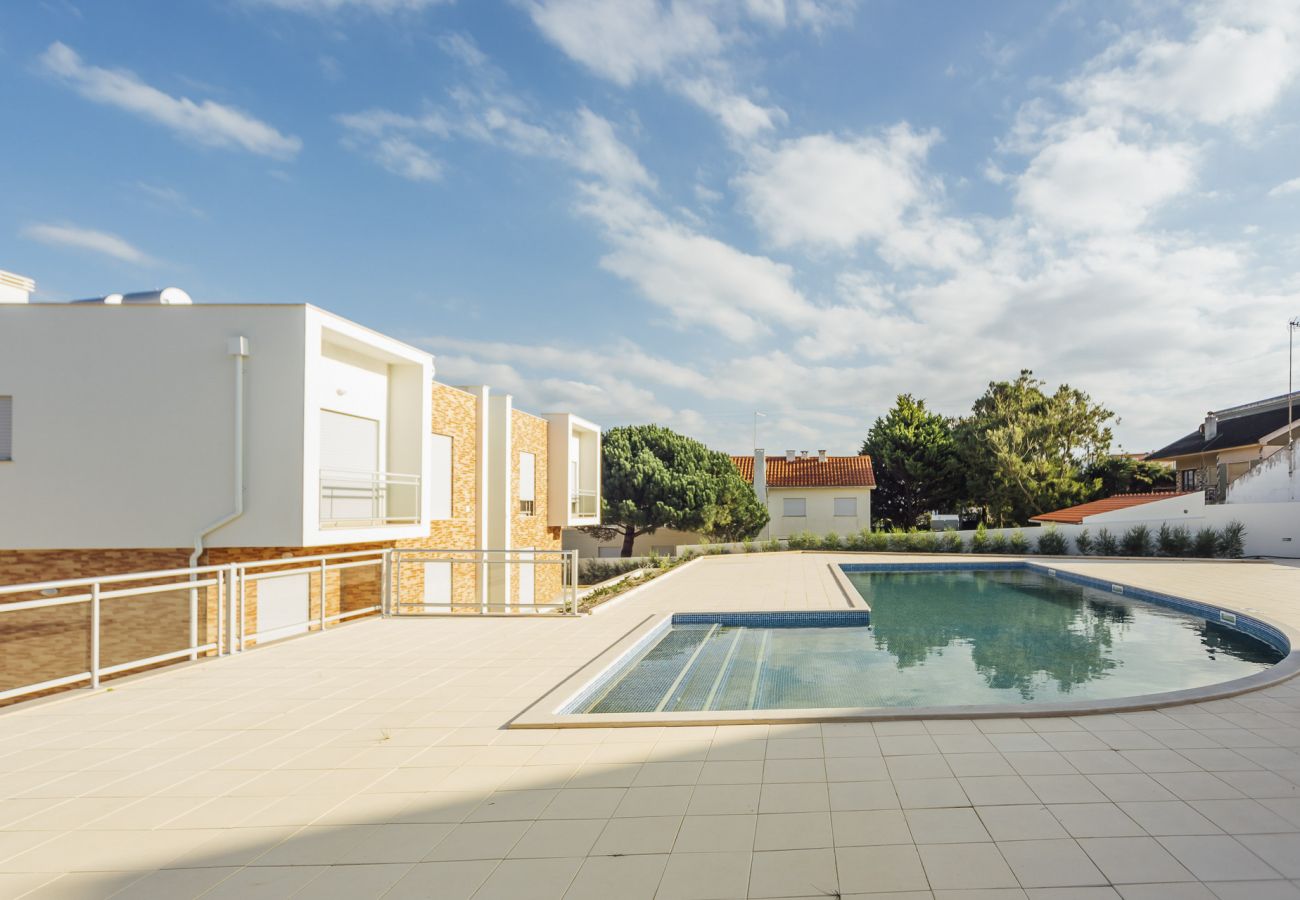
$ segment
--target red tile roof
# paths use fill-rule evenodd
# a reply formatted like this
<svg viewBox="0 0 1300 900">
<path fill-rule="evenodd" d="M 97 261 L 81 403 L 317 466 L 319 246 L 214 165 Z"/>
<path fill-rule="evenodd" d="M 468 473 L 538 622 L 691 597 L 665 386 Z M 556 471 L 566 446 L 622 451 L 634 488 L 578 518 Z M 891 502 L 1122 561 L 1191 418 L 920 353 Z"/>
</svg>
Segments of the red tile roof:
<svg viewBox="0 0 1300 900">
<path fill-rule="evenodd" d="M 816 456 L 800 457 L 789 463 L 784 455 L 766 457 L 765 466 L 766 485 L 770 488 L 795 487 L 873 487 L 876 485 L 870 456 L 827 456 L 824 462 Z M 733 456 L 732 460 L 746 481 L 752 483 L 754 458 L 750 456 Z"/>
<path fill-rule="evenodd" d="M 1185 495 L 1191 492 L 1169 491 L 1119 494 L 1110 497 L 1034 516 L 1029 520 L 1037 522 L 1051 522 L 1067 524 L 1082 524 L 1085 517 L 1111 511 L 1133 507 L 1157 501 Z"/>
</svg>

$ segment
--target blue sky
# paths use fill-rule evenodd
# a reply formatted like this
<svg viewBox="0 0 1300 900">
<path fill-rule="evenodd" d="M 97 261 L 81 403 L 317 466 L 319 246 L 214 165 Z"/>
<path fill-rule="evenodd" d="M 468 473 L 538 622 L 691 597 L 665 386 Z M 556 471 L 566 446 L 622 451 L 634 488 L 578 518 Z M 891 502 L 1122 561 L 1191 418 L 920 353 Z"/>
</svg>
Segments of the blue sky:
<svg viewBox="0 0 1300 900">
<path fill-rule="evenodd" d="M 1300 308 L 1300 1 L 1220 0 L 1196 3 L 920 3 L 837 0 L 618 0 L 222 0 L 115 4 L 46 0 L 0 6 L 0 99 L 11 137 L 0 150 L 0 266 L 36 278 L 39 299 L 56 300 L 174 283 L 202 302 L 308 301 L 430 349 L 444 382 L 486 382 L 514 393 L 525 409 L 571 409 L 605 425 L 658 420 L 733 452 L 748 449 L 756 409 L 764 446 L 855 451 L 870 421 L 904 391 L 958 415 L 992 379 L 1013 378 L 1021 367 L 1086 390 L 1120 414 L 1117 436 L 1128 450 L 1150 449 L 1189 431 L 1207 410 L 1285 391 L 1286 320 Z"/>
</svg>

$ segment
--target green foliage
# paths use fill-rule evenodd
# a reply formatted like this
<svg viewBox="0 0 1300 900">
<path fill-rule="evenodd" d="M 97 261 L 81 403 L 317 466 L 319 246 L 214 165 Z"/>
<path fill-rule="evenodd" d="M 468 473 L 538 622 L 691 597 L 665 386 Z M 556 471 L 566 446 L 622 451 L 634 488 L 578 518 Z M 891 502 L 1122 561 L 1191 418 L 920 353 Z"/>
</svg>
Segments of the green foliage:
<svg viewBox="0 0 1300 900">
<path fill-rule="evenodd" d="M 732 540 L 754 536 L 767 522 L 767 512 L 726 454 L 710 450 L 701 443 L 658 425 L 613 427 L 602 436 L 602 526 L 582 529 L 604 540 L 620 535 L 623 539 L 623 557 L 631 556 L 634 537 L 664 528 L 703 532 L 711 537 Z"/>
<path fill-rule="evenodd" d="M 1147 526 L 1139 524 L 1133 526 L 1126 531 L 1120 541 L 1120 548 L 1124 556 L 1149 556 L 1152 552 L 1152 539 L 1150 530 Z"/>
<path fill-rule="evenodd" d="M 889 549 L 889 535 L 882 531 L 870 531 L 866 533 L 866 549 L 871 551 L 882 552 Z"/>
<path fill-rule="evenodd" d="M 960 421 L 955 430 L 958 451 L 967 480 L 967 495 L 984 508 L 993 524 L 1022 523 L 1035 514 L 1078 503 L 1088 495 L 1092 486 L 1083 480 L 1083 468 L 1106 457 L 1113 436 L 1107 424 L 1114 414 L 1091 400 L 1087 394 L 1063 384 L 1051 395 L 1044 392 L 1045 383 L 1023 369 L 1015 382 L 993 382 L 973 406 L 971 415 Z"/>
<path fill-rule="evenodd" d="M 804 550 L 815 549 L 820 546 L 820 538 L 810 531 L 805 530 L 791 536 L 788 540 L 788 547 L 792 550 Z"/>
<path fill-rule="evenodd" d="M 580 583 L 584 585 L 596 584 L 637 569 L 646 568 L 646 562 L 639 560 L 619 560 L 591 559 L 583 564 L 580 575 Z"/>
<path fill-rule="evenodd" d="M 850 533 L 845 536 L 844 543 L 845 548 L 851 551 L 863 551 L 867 549 L 867 539 L 868 529 Z"/>
<path fill-rule="evenodd" d="M 765 552 L 779 552 L 783 549 L 780 540 L 773 538 L 766 542 L 763 548 Z"/>
<path fill-rule="evenodd" d="M 1082 556 L 1090 555 L 1096 548 L 1095 542 L 1087 528 L 1083 528 L 1075 537 L 1075 544 L 1078 554 Z"/>
<path fill-rule="evenodd" d="M 896 527 L 890 530 L 887 535 L 888 544 L 887 545 L 888 550 L 892 552 L 907 552 L 908 548 L 908 533 L 905 529 Z"/>
<path fill-rule="evenodd" d="M 1159 555 L 1170 557 L 1185 557 L 1189 555 L 1192 543 L 1192 538 L 1188 529 L 1181 525 L 1172 528 L 1168 523 L 1163 523 L 1157 533 L 1156 544 Z"/>
<path fill-rule="evenodd" d="M 839 535 L 834 532 L 830 532 L 822 537 L 821 544 L 821 548 L 825 550 L 839 550 L 843 548 L 843 544 Z"/>
<path fill-rule="evenodd" d="M 941 552 L 952 553 L 961 553 L 964 548 L 964 543 L 962 538 L 957 530 L 949 528 L 943 531 L 939 538 L 939 548 Z"/>
<path fill-rule="evenodd" d="M 1054 525 L 1048 525 L 1040 531 L 1037 542 L 1037 552 L 1042 555 L 1058 556 L 1067 554 L 1067 545 L 1066 538 L 1057 529 Z"/>
<path fill-rule="evenodd" d="M 1016 529 L 1008 539 L 1008 551 L 1014 554 L 1026 554 L 1030 552 L 1030 547 L 1029 542 L 1025 534 L 1020 529 Z"/>
<path fill-rule="evenodd" d="M 938 548 L 938 537 L 930 530 L 917 530 L 909 533 L 907 540 L 907 551 L 914 552 L 934 553 Z"/>
<path fill-rule="evenodd" d="M 1119 554 L 1119 543 L 1113 534 L 1107 529 L 1103 527 L 1099 530 L 1096 541 L 1096 554 L 1099 556 L 1115 556 Z"/>
<path fill-rule="evenodd" d="M 962 484 L 951 418 L 927 410 L 924 400 L 917 400 L 909 394 L 900 394 L 894 406 L 886 415 L 875 420 L 862 447 L 862 453 L 871 456 L 877 486 L 872 494 L 873 515 L 878 519 L 905 528 L 916 526 L 920 518 L 930 510 L 949 508 L 959 497 Z"/>
<path fill-rule="evenodd" d="M 1148 492 L 1174 488 L 1174 470 L 1159 464 L 1124 456 L 1116 457 L 1108 456 L 1093 461 L 1083 469 L 1082 480 L 1091 485 L 1087 500 L 1103 498 L 1119 493 Z"/>
<path fill-rule="evenodd" d="M 971 553 L 988 553 L 992 551 L 989 548 L 990 541 L 986 527 L 981 521 L 978 525 L 971 539 Z"/>
<path fill-rule="evenodd" d="M 1234 519 L 1227 524 L 1218 538 L 1217 549 L 1220 556 L 1233 559 L 1238 559 L 1244 557 L 1244 538 L 1246 531 L 1244 524 Z"/>
<path fill-rule="evenodd" d="M 1007 554 L 1011 552 L 1011 543 L 1005 534 L 1000 533 L 992 535 L 989 539 L 987 552 L 997 554 Z"/>
<path fill-rule="evenodd" d="M 1203 527 L 1197 531 L 1192 543 L 1192 555 L 1199 558 L 1213 558 L 1218 550 L 1219 537 L 1216 531 L 1210 527 Z"/>
</svg>

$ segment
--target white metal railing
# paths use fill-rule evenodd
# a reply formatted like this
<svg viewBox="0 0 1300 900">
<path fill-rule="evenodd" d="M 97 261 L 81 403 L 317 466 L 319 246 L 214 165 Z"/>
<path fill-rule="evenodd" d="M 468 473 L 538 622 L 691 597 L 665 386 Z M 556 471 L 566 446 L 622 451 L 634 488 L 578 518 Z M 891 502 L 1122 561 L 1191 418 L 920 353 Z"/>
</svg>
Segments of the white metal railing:
<svg viewBox="0 0 1300 900">
<path fill-rule="evenodd" d="M 599 511 L 597 501 L 597 492 L 593 490 L 574 490 L 570 496 L 570 515 L 585 517 L 596 516 Z"/>
<path fill-rule="evenodd" d="M 82 684 L 97 689 L 103 678 L 170 662 L 242 653 L 252 640 L 263 643 L 276 639 L 265 632 L 249 634 L 249 590 L 272 578 L 309 574 L 301 620 L 290 623 L 292 633 L 323 632 L 329 625 L 367 614 L 399 615 L 449 613 L 549 613 L 578 614 L 578 555 L 576 551 L 526 550 L 380 549 L 376 549 L 0 586 L 0 701 Z M 427 598 L 422 581 L 429 561 L 471 567 L 474 602 L 440 604 Z M 507 587 L 527 571 L 536 590 L 540 572 L 559 571 L 554 594 L 527 596 Z M 73 611 L 66 620 L 22 623 L 14 617 L 27 611 Z M 61 671 L 41 671 L 39 659 L 63 653 L 69 662 Z M 104 662 L 105 643 L 112 643 L 123 658 Z M 28 643 L 19 648 L 5 645 L 9 630 Z M 157 605 L 167 599 L 173 603 L 174 619 Z M 32 647 L 42 630 L 49 647 Z M 348 585 L 352 573 L 373 572 Z M 78 652 L 76 635 L 85 637 Z M 256 617 L 264 628 L 266 616 Z"/>
<path fill-rule="evenodd" d="M 481 614 L 500 615 L 546 613 L 578 615 L 578 551 L 531 549 L 502 550 L 415 548 L 390 550 L 392 581 L 387 612 L 393 615 Z M 550 585 L 556 591 L 549 595 L 538 596 L 539 575 L 558 569 L 558 582 Z M 525 579 L 531 579 L 532 592 L 524 591 Z M 542 591 L 549 588 L 544 581 Z"/>
<path fill-rule="evenodd" d="M 325 528 L 358 527 L 419 523 L 421 515 L 421 477 L 417 474 L 360 471 L 337 469 L 322 469 L 319 478 L 319 522 Z"/>
</svg>

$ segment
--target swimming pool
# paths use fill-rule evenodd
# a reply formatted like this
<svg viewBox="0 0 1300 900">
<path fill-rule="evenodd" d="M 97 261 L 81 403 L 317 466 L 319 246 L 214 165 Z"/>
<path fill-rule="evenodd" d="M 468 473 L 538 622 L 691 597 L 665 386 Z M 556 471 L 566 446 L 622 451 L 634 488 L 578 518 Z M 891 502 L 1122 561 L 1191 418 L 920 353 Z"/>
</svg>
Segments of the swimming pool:
<svg viewBox="0 0 1300 900">
<path fill-rule="evenodd" d="M 1163 597 L 1153 604 L 1123 593 L 1119 585 L 1105 589 L 1055 578 L 1055 572 L 1021 567 L 904 571 L 848 565 L 843 570 L 869 608 L 819 612 L 674 614 L 562 707 L 561 714 L 658 713 L 790 709 L 1009 706 L 1109 699 L 1180 691 L 1240 679 L 1265 671 L 1284 657 L 1285 639 L 1258 627 L 1254 636 L 1231 616 L 1215 622 L 1185 610 L 1199 606 Z"/>
</svg>

